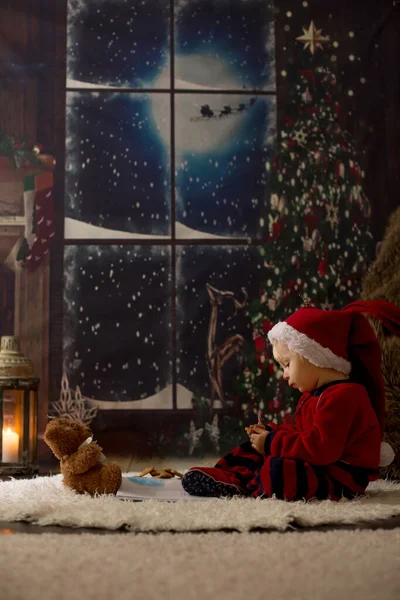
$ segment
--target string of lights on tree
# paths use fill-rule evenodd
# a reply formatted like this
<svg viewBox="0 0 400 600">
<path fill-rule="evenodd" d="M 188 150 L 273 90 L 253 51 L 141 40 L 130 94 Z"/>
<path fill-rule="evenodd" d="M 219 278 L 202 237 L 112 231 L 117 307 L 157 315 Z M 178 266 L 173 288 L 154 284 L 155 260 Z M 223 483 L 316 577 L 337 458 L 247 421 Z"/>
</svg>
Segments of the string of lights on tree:
<svg viewBox="0 0 400 600">
<path fill-rule="evenodd" d="M 265 270 L 259 298 L 250 304 L 249 314 L 253 328 L 253 344 L 246 346 L 244 354 L 246 366 L 237 386 L 239 399 L 245 419 L 251 418 L 260 408 L 268 419 L 291 423 L 298 395 L 290 389 L 282 379 L 283 374 L 273 359 L 267 335 L 273 324 L 284 319 L 299 307 L 303 299 L 312 301 L 314 306 L 327 310 L 341 307 L 359 297 L 362 279 L 374 254 L 374 242 L 369 230 L 370 206 L 364 190 L 365 173 L 362 168 L 362 154 L 356 149 L 354 141 L 344 126 L 343 111 L 340 100 L 341 92 L 331 55 L 323 49 L 331 40 L 312 22 L 297 39 L 307 52 L 302 58 L 302 68 L 289 66 L 281 75 L 290 81 L 293 98 L 288 108 L 272 162 L 265 164 L 270 176 L 271 192 L 269 211 L 265 219 L 266 241 L 261 250 Z"/>
<path fill-rule="evenodd" d="M 362 167 L 362 155 L 344 124 L 346 115 L 340 100 L 345 92 L 341 89 L 335 68 L 337 42 L 333 41 L 312 21 L 295 40 L 303 45 L 300 67 L 290 60 L 281 75 L 290 86 L 292 100 L 288 105 L 273 159 L 265 165 L 270 181 L 270 201 L 268 211 L 261 223 L 265 231 L 265 243 L 260 250 L 264 264 L 264 275 L 258 298 L 249 305 L 248 312 L 253 329 L 253 342 L 244 345 L 243 355 L 245 368 L 237 383 L 237 394 L 234 400 L 236 416 L 219 416 L 210 411 L 210 400 L 198 394 L 194 397 L 195 413 L 189 431 L 180 436 L 174 436 L 172 431 L 166 432 L 160 442 L 167 452 L 171 450 L 171 439 L 177 454 L 201 454 L 205 451 L 225 452 L 244 440 L 243 429 L 245 423 L 255 422 L 255 415 L 261 409 L 264 421 L 293 422 L 293 412 L 299 396 L 283 381 L 283 374 L 273 359 L 267 335 L 273 324 L 284 319 L 306 301 L 325 310 L 338 308 L 359 297 L 362 279 L 374 254 L 374 241 L 369 230 L 370 206 L 364 190 L 365 174 Z M 251 107 L 256 99 L 252 98 L 248 104 L 241 106 L 228 106 L 216 111 L 209 105 L 201 106 L 195 120 L 224 118 Z M 347 96 L 354 96 L 354 90 L 348 89 Z"/>
</svg>

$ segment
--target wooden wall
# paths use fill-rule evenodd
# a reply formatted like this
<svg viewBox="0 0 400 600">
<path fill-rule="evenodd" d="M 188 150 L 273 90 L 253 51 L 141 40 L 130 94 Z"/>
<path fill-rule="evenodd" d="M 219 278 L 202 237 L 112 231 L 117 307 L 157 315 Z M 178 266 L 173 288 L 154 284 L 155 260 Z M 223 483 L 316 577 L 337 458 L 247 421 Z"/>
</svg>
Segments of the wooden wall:
<svg viewBox="0 0 400 600">
<path fill-rule="evenodd" d="M 44 341 L 37 346 L 28 346 L 27 353 L 42 354 L 35 358 L 45 374 L 48 365 L 48 379 L 43 381 L 39 428 L 43 429 L 47 413 L 47 398 L 56 399 L 61 378 L 62 337 L 63 230 L 64 180 L 65 90 L 66 0 L 0 0 L 0 124 L 15 136 L 24 135 L 29 141 L 43 144 L 46 152 L 56 157 L 55 188 L 56 210 L 56 238 L 51 251 L 50 262 L 44 265 L 39 279 L 26 280 L 21 286 L 21 293 L 48 307 L 49 316 L 47 326 L 43 322 L 37 329 L 37 336 L 48 336 L 48 344 Z M 372 227 L 377 240 L 382 238 L 388 215 L 400 204 L 400 6 L 391 11 L 392 0 L 373 1 L 354 0 L 350 3 L 339 0 L 310 0 L 316 20 L 321 19 L 330 12 L 343 21 L 340 27 L 347 27 L 351 17 L 382 25 L 382 30 L 377 32 L 379 39 L 379 49 L 375 54 L 379 76 L 377 83 L 377 103 L 372 114 L 375 130 L 379 132 L 374 153 L 370 158 L 368 181 L 368 194 L 372 204 Z M 297 11 L 299 2 L 292 0 L 281 0 L 276 3 L 281 15 L 290 10 Z M 282 122 L 287 91 L 281 83 L 278 87 L 278 102 L 280 121 Z M 284 46 L 284 32 L 277 29 L 277 70 L 284 68 L 279 50 Z M 45 279 L 49 277 L 49 297 L 44 293 Z M 46 449 L 43 444 L 39 449 L 39 456 L 46 457 Z M 27 325 L 21 314 L 21 334 Z"/>
<path fill-rule="evenodd" d="M 35 273 L 16 273 L 17 296 L 15 302 L 16 335 L 20 335 L 22 351 L 34 361 L 35 372 L 41 376 L 39 416 L 39 431 L 43 431 L 47 418 L 49 396 L 55 398 L 61 377 L 62 297 L 63 180 L 64 176 L 65 86 L 65 64 L 66 0 L 3 0 L 0 4 L 0 125 L 8 134 L 26 139 L 30 143 L 41 143 L 44 147 L 44 151 L 56 157 L 57 163 L 55 175 L 56 221 L 56 241 L 53 245 L 50 256 Z M 46 445 L 39 443 L 39 459 L 47 458 L 49 454 Z M 28 302 L 32 307 L 32 313 L 26 312 L 23 308 Z"/>
<path fill-rule="evenodd" d="M 15 277 L 15 297 L 14 301 L 15 319 L 14 333 L 19 339 L 22 353 L 33 362 L 35 375 L 40 377 L 39 399 L 38 406 L 38 426 L 39 432 L 43 432 L 47 422 L 49 386 L 49 305 L 50 297 L 49 288 L 50 275 L 49 260 L 48 255 L 38 269 L 32 273 L 22 270 L 17 271 Z"/>
</svg>

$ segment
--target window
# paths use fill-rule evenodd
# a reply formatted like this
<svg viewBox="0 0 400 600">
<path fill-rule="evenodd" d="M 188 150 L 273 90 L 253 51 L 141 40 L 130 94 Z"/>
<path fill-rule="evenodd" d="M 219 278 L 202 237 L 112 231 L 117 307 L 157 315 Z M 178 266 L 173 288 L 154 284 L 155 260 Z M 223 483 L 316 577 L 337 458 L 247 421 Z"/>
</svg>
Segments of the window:
<svg viewBox="0 0 400 600">
<path fill-rule="evenodd" d="M 269 189 L 267 161 L 271 158 L 276 128 L 273 4 L 260 0 L 68 0 L 66 185 L 65 216 L 64 370 L 72 386 L 79 385 L 84 395 L 96 400 L 101 409 L 174 410 L 191 409 L 193 396 L 201 393 L 212 399 L 214 409 L 230 403 L 233 376 L 240 371 L 238 358 L 244 340 L 252 337 L 245 311 L 246 299 L 258 296 L 262 261 L 257 246 L 262 243 Z"/>
</svg>

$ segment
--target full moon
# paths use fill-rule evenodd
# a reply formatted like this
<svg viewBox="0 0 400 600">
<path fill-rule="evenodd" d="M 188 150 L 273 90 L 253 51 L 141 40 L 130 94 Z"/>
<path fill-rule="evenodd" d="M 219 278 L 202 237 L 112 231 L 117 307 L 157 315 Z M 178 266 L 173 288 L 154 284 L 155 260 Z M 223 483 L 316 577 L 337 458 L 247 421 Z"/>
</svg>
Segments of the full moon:
<svg viewBox="0 0 400 600">
<path fill-rule="evenodd" d="M 175 90 L 193 90 L 193 93 L 175 94 L 175 144 L 177 152 L 185 153 L 190 152 L 202 153 L 212 150 L 220 150 L 234 138 L 244 119 L 244 113 L 233 113 L 221 118 L 210 118 L 201 116 L 201 107 L 207 104 L 216 116 L 227 105 L 233 108 L 249 100 L 241 95 L 209 94 L 198 94 L 195 90 L 212 89 L 240 89 L 240 82 L 236 80 L 231 71 L 219 61 L 211 57 L 200 55 L 175 57 Z M 166 99 L 163 93 L 152 94 L 152 113 L 159 134 L 165 144 L 169 146 L 170 142 L 170 119 L 166 117 L 165 103 Z M 170 89 L 170 70 L 168 64 L 152 86 L 158 89 Z M 212 82 L 218 82 L 218 88 L 212 86 Z"/>
</svg>

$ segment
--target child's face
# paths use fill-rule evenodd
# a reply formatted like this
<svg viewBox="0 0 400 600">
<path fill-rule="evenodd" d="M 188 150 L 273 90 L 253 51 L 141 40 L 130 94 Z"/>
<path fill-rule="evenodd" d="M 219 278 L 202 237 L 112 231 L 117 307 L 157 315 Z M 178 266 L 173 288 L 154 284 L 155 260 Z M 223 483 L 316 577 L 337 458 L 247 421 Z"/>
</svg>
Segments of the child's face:
<svg viewBox="0 0 400 600">
<path fill-rule="evenodd" d="M 273 349 L 274 357 L 281 366 L 284 372 L 283 376 L 290 386 L 302 392 L 310 392 L 317 388 L 320 374 L 320 370 L 298 354 L 289 350 L 288 346 L 281 342 L 276 342 Z"/>
</svg>

